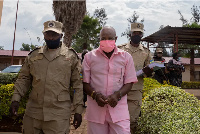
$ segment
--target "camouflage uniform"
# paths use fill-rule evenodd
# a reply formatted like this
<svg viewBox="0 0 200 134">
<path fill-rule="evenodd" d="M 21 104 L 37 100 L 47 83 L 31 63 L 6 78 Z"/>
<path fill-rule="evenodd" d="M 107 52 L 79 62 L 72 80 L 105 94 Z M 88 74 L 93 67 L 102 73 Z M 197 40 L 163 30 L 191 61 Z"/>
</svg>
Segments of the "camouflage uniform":
<svg viewBox="0 0 200 134">
<path fill-rule="evenodd" d="M 180 64 L 175 64 L 174 65 L 173 60 L 170 60 L 168 63 L 167 68 L 169 71 L 169 76 L 168 74 L 170 84 L 178 87 L 181 87 L 182 81 L 182 72 L 186 71 L 185 70 L 184 66 L 182 64 L 178 65 Z M 170 70 L 171 69 L 173 70 Z"/>
</svg>

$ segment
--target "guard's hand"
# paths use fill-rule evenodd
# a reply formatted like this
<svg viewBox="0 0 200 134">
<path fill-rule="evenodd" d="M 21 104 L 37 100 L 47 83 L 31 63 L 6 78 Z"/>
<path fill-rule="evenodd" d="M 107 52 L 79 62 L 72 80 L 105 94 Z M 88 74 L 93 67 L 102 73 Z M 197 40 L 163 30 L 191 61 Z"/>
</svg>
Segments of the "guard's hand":
<svg viewBox="0 0 200 134">
<path fill-rule="evenodd" d="M 96 97 L 96 101 L 98 105 L 98 106 L 102 107 L 106 106 L 104 105 L 107 104 L 106 100 L 107 98 L 103 95 L 100 93 L 101 94 L 97 94 Z"/>
<path fill-rule="evenodd" d="M 19 106 L 19 102 L 17 101 L 13 101 L 11 104 L 10 108 L 9 112 L 10 110 L 11 116 L 17 116 L 17 114 Z"/>
<path fill-rule="evenodd" d="M 106 100 L 109 105 L 114 108 L 118 103 L 118 97 L 119 99 L 118 95 L 119 96 L 117 93 L 119 92 L 116 92 L 111 95 L 107 97 L 109 98 Z"/>
<path fill-rule="evenodd" d="M 75 128 L 76 129 L 81 125 L 82 121 L 82 115 L 77 113 L 75 113 L 74 118 L 73 125 Z"/>
<path fill-rule="evenodd" d="M 154 69 L 151 69 L 147 66 L 142 69 L 143 71 L 147 76 L 148 77 L 152 76 L 153 70 Z"/>
</svg>

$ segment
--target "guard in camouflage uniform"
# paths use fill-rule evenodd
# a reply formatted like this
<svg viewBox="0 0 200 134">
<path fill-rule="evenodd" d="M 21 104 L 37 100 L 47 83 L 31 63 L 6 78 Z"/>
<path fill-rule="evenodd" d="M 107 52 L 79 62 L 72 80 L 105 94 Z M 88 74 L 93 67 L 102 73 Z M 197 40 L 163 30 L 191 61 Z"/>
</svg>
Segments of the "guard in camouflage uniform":
<svg viewBox="0 0 200 134">
<path fill-rule="evenodd" d="M 79 127 L 82 121 L 83 101 L 83 97 L 82 82 L 80 78 L 81 65 L 78 56 L 74 50 L 68 47 L 64 44 L 60 44 L 60 40 L 62 37 L 62 28 L 63 24 L 57 21 L 48 21 L 44 23 L 44 28 L 43 32 L 46 45 L 36 49 L 31 52 L 26 58 L 14 87 L 14 93 L 12 99 L 11 109 L 11 113 L 16 115 L 19 105 L 20 100 L 30 88 L 32 88 L 27 105 L 23 121 L 23 133 L 28 134 L 69 134 L 71 110 L 70 92 L 69 90 L 71 86 L 75 91 L 73 102 L 74 110 L 75 114 L 73 124 L 75 128 Z"/>
<path fill-rule="evenodd" d="M 169 78 L 170 84 L 178 87 L 181 87 L 182 81 L 182 72 L 186 71 L 185 70 L 185 69 L 180 60 L 180 54 L 178 53 L 173 53 L 173 59 L 171 59 L 168 63 L 167 68 L 169 72 Z"/>
<path fill-rule="evenodd" d="M 140 43 L 141 39 L 143 36 L 143 24 L 139 23 L 132 23 L 131 26 L 131 32 L 130 37 L 131 41 L 125 44 L 120 45 L 118 46 L 119 48 L 124 50 L 131 54 L 131 55 L 133 59 L 136 71 L 143 69 L 143 71 L 145 76 L 151 76 L 153 71 L 148 67 L 146 66 L 150 63 L 151 57 L 150 51 L 146 48 Z M 130 116 L 130 124 L 131 132 L 132 134 L 135 133 L 137 126 L 137 122 L 140 114 L 142 101 L 143 80 L 144 77 L 143 76 L 139 76 L 138 79 L 138 83 L 135 83 L 132 87 L 131 91 L 128 94 L 128 104 Z"/>
</svg>

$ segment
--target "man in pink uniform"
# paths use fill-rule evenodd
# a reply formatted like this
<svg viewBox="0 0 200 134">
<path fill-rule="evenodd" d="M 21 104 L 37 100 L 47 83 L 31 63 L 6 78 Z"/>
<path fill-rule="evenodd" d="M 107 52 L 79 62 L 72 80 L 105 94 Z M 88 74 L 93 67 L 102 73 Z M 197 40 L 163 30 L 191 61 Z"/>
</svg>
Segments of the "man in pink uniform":
<svg viewBox="0 0 200 134">
<path fill-rule="evenodd" d="M 131 55 L 124 51 L 116 47 L 115 42 L 117 38 L 114 28 L 110 27 L 103 27 L 100 34 L 100 47 L 86 54 L 83 63 L 83 79 L 84 91 L 87 93 L 88 97 L 86 113 L 86 119 L 88 122 L 88 134 L 130 134 L 130 120 L 127 101 L 127 94 L 130 90 L 132 86 L 137 80 L 134 64 Z"/>
</svg>

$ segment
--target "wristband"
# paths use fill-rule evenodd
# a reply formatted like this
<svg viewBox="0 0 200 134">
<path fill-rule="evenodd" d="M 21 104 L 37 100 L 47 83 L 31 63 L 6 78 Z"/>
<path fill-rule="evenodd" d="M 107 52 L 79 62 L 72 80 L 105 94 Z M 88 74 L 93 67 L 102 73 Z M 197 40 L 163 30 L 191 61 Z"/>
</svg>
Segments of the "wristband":
<svg viewBox="0 0 200 134">
<path fill-rule="evenodd" d="M 93 91 L 90 96 L 93 98 L 93 93 L 94 95 L 95 91 Z"/>
</svg>

